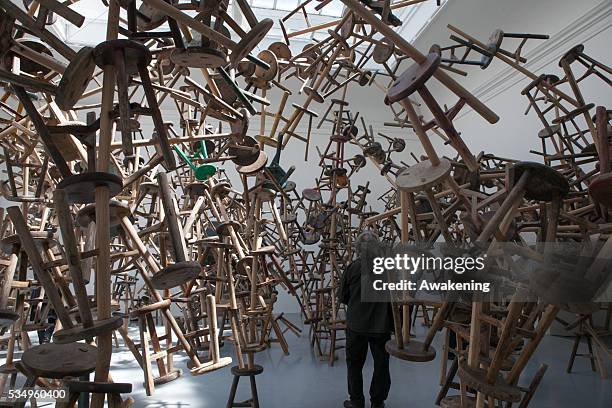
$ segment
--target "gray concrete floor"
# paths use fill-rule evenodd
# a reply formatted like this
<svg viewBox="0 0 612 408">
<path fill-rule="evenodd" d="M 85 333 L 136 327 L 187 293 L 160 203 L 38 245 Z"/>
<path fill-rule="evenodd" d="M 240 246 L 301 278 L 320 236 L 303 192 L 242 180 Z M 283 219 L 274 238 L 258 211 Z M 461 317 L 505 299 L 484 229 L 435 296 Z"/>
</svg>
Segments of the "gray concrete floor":
<svg viewBox="0 0 612 408">
<path fill-rule="evenodd" d="M 290 356 L 284 356 L 278 344 L 256 356 L 256 362 L 264 366 L 264 371 L 257 379 L 261 408 L 341 407 L 346 395 L 346 369 L 344 359 L 344 349 L 339 351 L 339 359 L 332 368 L 326 361 L 319 361 L 310 348 L 306 331 L 299 339 L 288 331 L 287 337 L 290 344 Z M 564 372 L 572 344 L 569 338 L 546 336 L 523 374 L 521 384 L 529 382 L 541 363 L 547 363 L 549 368 L 531 404 L 530 408 L 571 408 L 575 407 L 596 408 L 612 407 L 612 379 L 602 380 L 598 373 L 592 373 L 587 359 L 578 358 L 571 374 Z M 142 375 L 128 351 L 123 349 L 114 355 L 112 372 L 116 381 L 129 381 L 134 384 L 136 407 L 159 408 L 213 408 L 225 407 L 232 378 L 229 368 L 203 376 L 193 377 L 184 369 L 184 376 L 180 379 L 157 388 L 152 397 L 146 397 L 140 379 Z M 440 356 L 430 363 L 411 363 L 391 358 L 392 387 L 387 404 L 388 408 L 413 407 L 435 407 L 434 400 L 439 389 Z M 365 393 L 366 397 L 372 372 L 372 361 L 369 355 L 364 372 Z M 249 395 L 248 379 L 242 379 L 237 400 L 246 399 Z M 176 366 L 184 368 L 186 363 L 184 356 L 177 356 Z M 230 343 L 221 349 L 224 355 L 231 355 L 233 351 Z M 440 350 L 441 336 L 437 336 L 435 343 L 436 349 Z M 417 337 L 424 334 L 425 329 L 416 327 Z M 612 364 L 608 363 L 609 372 L 612 376 Z M 298 321 L 298 316 L 291 316 L 291 321 Z"/>
<path fill-rule="evenodd" d="M 290 356 L 284 356 L 278 344 L 256 356 L 256 362 L 264 366 L 264 372 L 257 377 L 260 403 L 261 408 L 304 408 L 308 407 L 339 408 L 346 397 L 346 369 L 344 359 L 344 350 L 339 350 L 339 359 L 333 367 L 315 357 L 309 345 L 307 332 L 298 338 L 288 331 L 287 336 L 290 346 Z M 578 357 L 571 375 L 564 372 L 572 344 L 569 338 L 546 336 L 523 374 L 521 384 L 528 383 L 541 363 L 547 363 L 549 368 L 529 408 L 612 408 L 612 379 L 602 380 L 598 373 L 592 373 L 587 359 Z M 151 397 L 146 396 L 142 382 L 142 372 L 130 353 L 120 340 L 120 347 L 114 350 L 111 370 L 115 382 L 131 382 L 134 388 L 132 395 L 136 402 L 135 407 L 160 408 L 220 408 L 225 407 L 232 379 L 229 367 L 203 376 L 191 376 L 186 366 L 187 360 L 183 353 L 175 356 L 175 366 L 183 369 L 183 377 L 170 383 L 159 386 Z M 432 407 L 439 388 L 440 359 L 439 354 L 434 361 L 427 363 L 411 363 L 391 358 L 392 387 L 387 404 L 388 408 L 412 407 L 417 408 Z M 241 380 L 237 400 L 245 400 L 249 395 L 248 378 Z M 372 373 L 372 361 L 369 355 L 364 372 L 365 394 L 367 399 L 368 384 Z M 233 352 L 232 345 L 228 343 L 222 349 L 222 354 L 231 356 Z M 422 327 L 416 327 L 417 338 L 422 337 L 425 331 Z M 438 336 L 433 344 L 439 349 L 442 336 Z M 608 371 L 612 377 L 612 364 L 607 361 Z M 293 321 L 298 321 L 298 315 L 289 317 Z M 137 336 L 136 328 L 131 328 L 132 335 Z M 3 364 L 4 352 L 0 357 Z"/>
</svg>

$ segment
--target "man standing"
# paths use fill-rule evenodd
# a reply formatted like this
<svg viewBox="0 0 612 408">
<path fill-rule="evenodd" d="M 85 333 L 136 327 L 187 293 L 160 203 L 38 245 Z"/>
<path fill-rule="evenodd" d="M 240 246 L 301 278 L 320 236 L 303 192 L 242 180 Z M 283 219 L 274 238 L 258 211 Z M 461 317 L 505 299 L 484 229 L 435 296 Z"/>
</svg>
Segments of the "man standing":
<svg viewBox="0 0 612 408">
<path fill-rule="evenodd" d="M 347 325 L 346 356 L 349 400 L 344 401 L 344 408 L 365 408 L 365 401 L 363 391 L 363 376 L 362 371 L 367 355 L 368 345 L 374 361 L 374 371 L 369 391 L 372 408 L 383 408 L 389 392 L 391 383 L 389 368 L 389 355 L 385 349 L 385 344 L 389 340 L 393 325 L 392 314 L 390 304 L 385 302 L 362 302 L 361 296 L 362 278 L 371 281 L 373 260 L 382 254 L 381 247 L 377 236 L 371 231 L 365 231 L 356 238 L 356 251 L 358 258 L 349 265 L 343 274 L 340 289 L 340 301 L 347 305 Z"/>
</svg>

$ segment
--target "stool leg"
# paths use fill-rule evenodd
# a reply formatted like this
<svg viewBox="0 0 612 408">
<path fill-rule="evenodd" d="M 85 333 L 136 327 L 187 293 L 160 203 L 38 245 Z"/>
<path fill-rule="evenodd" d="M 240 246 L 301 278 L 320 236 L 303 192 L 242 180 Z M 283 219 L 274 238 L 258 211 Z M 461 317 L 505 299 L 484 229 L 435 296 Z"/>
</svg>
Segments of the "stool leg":
<svg viewBox="0 0 612 408">
<path fill-rule="evenodd" d="M 330 351 L 329 359 L 330 367 L 334 365 L 335 358 L 336 342 L 336 330 L 332 328 L 331 332 Z"/>
<path fill-rule="evenodd" d="M 585 337 L 587 341 L 589 356 L 592 371 L 595 372 L 596 370 L 595 357 L 591 339 L 590 335 L 586 335 Z"/>
<path fill-rule="evenodd" d="M 258 394 L 257 389 L 255 376 L 251 375 L 250 377 L 249 375 L 250 381 L 251 390 L 252 398 L 252 404 L 253 408 L 259 408 Z"/>
<path fill-rule="evenodd" d="M 573 345 L 571 354 L 566 371 L 568 373 L 570 373 L 573 367 L 574 362 L 576 357 L 581 337 L 580 334 L 576 334 L 574 343 Z"/>
<path fill-rule="evenodd" d="M 145 387 L 147 396 L 151 396 L 154 390 L 154 382 L 152 372 L 151 364 L 151 360 L 149 352 L 149 346 L 147 324 L 144 316 L 139 316 L 140 341 L 144 375 Z"/>
<path fill-rule="evenodd" d="M 234 401 L 236 393 L 239 380 L 239 376 L 234 376 L 228 400 L 226 407 L 227 408 L 232 408 L 234 405 Z"/>
</svg>

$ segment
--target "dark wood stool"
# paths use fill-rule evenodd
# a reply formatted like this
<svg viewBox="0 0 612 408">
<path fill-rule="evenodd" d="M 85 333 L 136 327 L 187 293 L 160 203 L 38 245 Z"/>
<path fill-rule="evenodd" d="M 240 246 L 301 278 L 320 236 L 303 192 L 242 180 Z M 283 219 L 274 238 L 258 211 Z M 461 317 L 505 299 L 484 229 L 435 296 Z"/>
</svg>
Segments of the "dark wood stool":
<svg viewBox="0 0 612 408">
<path fill-rule="evenodd" d="M 237 366 L 232 367 L 231 371 L 234 376 L 226 408 L 241 407 L 246 407 L 259 408 L 259 404 L 258 395 L 255 377 L 263 372 L 263 366 L 255 365 L 251 368 L 241 368 Z M 251 394 L 251 398 L 242 402 L 234 402 L 239 381 L 241 377 L 245 377 L 248 376 L 250 381 Z"/>
</svg>

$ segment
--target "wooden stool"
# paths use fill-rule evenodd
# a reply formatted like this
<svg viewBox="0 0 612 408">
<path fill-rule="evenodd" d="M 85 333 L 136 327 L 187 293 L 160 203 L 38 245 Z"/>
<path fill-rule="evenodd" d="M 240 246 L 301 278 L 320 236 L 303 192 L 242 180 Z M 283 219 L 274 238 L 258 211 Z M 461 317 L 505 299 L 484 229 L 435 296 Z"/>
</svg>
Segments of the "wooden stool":
<svg viewBox="0 0 612 408">
<path fill-rule="evenodd" d="M 171 306 L 171 299 L 166 299 L 162 301 L 143 306 L 131 312 L 130 317 L 134 317 L 138 318 L 140 335 L 140 344 L 135 346 L 140 349 L 141 358 L 145 379 L 145 389 L 148 396 L 152 395 L 155 385 L 161 385 L 179 378 L 182 374 L 182 370 L 176 369 L 168 371 L 165 360 L 167 356 L 175 351 L 173 347 L 167 350 L 161 350 L 160 341 L 166 336 L 158 337 L 154 320 L 152 315 L 155 311 L 167 309 Z M 159 374 L 157 377 L 153 377 L 152 366 L 152 359 L 156 362 Z M 149 340 L 153 348 L 153 355 L 149 351 Z"/>
<path fill-rule="evenodd" d="M 36 346 L 24 352 L 18 365 L 20 369 L 28 377 L 24 385 L 24 389 L 34 387 L 38 378 L 58 379 L 60 380 L 67 377 L 79 377 L 89 374 L 95 370 L 98 355 L 96 347 L 82 343 L 68 343 L 64 344 L 50 343 Z M 25 406 L 25 400 L 15 404 L 15 406 L 21 408 Z"/>
<path fill-rule="evenodd" d="M 263 366 L 255 365 L 251 368 L 239 368 L 238 366 L 232 367 L 233 380 L 226 408 L 241 407 L 246 407 L 259 408 L 259 404 L 258 395 L 255 377 L 263 372 Z M 236 394 L 240 378 L 248 376 L 250 381 L 251 398 L 242 402 L 235 402 Z"/>
</svg>

